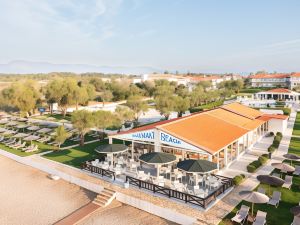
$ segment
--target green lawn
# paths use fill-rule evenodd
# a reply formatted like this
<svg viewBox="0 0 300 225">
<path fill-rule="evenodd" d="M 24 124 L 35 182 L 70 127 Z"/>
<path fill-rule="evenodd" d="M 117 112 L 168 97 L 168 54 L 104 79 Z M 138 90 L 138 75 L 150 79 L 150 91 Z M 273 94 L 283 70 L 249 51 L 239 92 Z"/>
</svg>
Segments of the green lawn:
<svg viewBox="0 0 300 225">
<path fill-rule="evenodd" d="M 300 137 L 300 113 L 297 113 L 296 119 L 293 130 L 293 135 L 299 135 Z"/>
<path fill-rule="evenodd" d="M 47 115 L 43 115 L 42 118 L 45 117 L 51 117 L 56 118 L 56 121 L 58 121 L 62 119 L 64 119 L 70 121 L 71 121 L 71 115 L 69 114 L 67 114 L 64 118 L 62 114 L 45 114 Z M 37 116 L 34 118 L 39 119 L 40 116 Z"/>
<path fill-rule="evenodd" d="M 95 148 L 101 144 L 105 144 L 109 142 L 106 139 L 105 141 L 88 144 L 65 150 L 62 150 L 54 151 L 43 156 L 43 157 L 62 163 L 79 168 L 81 167 L 82 163 L 88 160 L 91 160 L 96 158 L 99 157 L 99 154 L 95 152 Z"/>
<path fill-rule="evenodd" d="M 1 149 L 14 154 L 22 157 L 31 155 L 47 151 L 53 150 L 53 147 L 48 145 L 36 142 L 33 141 L 33 144 L 38 144 L 39 148 L 39 151 L 27 153 L 25 152 L 20 151 L 22 150 L 14 149 L 10 148 L 1 143 L 0 144 L 0 149 Z"/>
<path fill-rule="evenodd" d="M 293 184 L 291 190 L 279 187 L 277 188 L 272 187 L 270 192 L 277 190 L 281 191 L 282 195 L 282 199 L 280 203 L 278 208 L 265 204 L 256 204 L 255 207 L 254 214 L 256 214 L 256 211 L 259 210 L 267 212 L 267 224 L 272 225 L 289 225 L 292 223 L 293 217 L 289 210 L 293 207 L 299 204 L 300 200 L 300 177 L 294 176 L 293 180 Z M 300 155 L 300 138 L 292 137 L 289 148 L 289 153 Z M 234 216 L 237 211 L 241 206 L 243 204 L 250 206 L 250 203 L 242 201 L 238 206 L 223 219 L 220 225 L 229 225 L 233 224 L 230 219 Z M 297 119 L 300 124 L 300 117 L 297 113 Z M 294 162 L 293 165 L 300 165 L 300 162 Z M 267 186 L 261 184 L 259 185 L 263 187 L 268 190 Z M 286 160 L 287 164 L 290 161 Z M 296 129 L 300 129 L 297 126 Z M 295 132 L 295 126 L 294 129 Z M 279 171 L 274 171 L 277 172 Z"/>
</svg>

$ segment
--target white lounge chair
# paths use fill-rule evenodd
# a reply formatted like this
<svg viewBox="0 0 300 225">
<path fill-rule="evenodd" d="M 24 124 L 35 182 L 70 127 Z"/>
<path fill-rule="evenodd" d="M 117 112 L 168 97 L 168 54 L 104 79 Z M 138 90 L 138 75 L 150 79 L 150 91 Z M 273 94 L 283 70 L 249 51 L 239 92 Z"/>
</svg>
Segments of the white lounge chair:
<svg viewBox="0 0 300 225">
<path fill-rule="evenodd" d="M 281 192 L 277 191 L 274 191 L 272 195 L 272 197 L 269 201 L 268 204 L 275 206 L 277 208 L 280 202 L 281 198 Z"/>
<path fill-rule="evenodd" d="M 252 225 L 262 225 L 266 224 L 266 219 L 267 213 L 262 211 L 258 210 L 256 216 Z"/>
<path fill-rule="evenodd" d="M 249 211 L 249 207 L 244 205 L 242 205 L 240 209 L 236 214 L 231 220 L 231 221 L 236 222 L 242 224 L 246 221 Z"/>
<path fill-rule="evenodd" d="M 296 216 L 295 215 L 293 221 L 291 225 L 300 225 L 300 217 Z"/>
<path fill-rule="evenodd" d="M 289 175 L 285 176 L 285 181 L 284 179 L 285 182 L 282 187 L 290 189 L 292 185 L 292 181 L 293 177 L 291 176 L 287 176 Z"/>
<path fill-rule="evenodd" d="M 26 146 L 26 142 L 23 142 L 23 143 L 17 146 L 12 147 L 15 149 L 19 149 L 22 148 Z"/>
<path fill-rule="evenodd" d="M 299 177 L 300 173 L 300 166 L 295 166 L 295 170 L 293 174 L 294 175 L 298 175 Z"/>
<path fill-rule="evenodd" d="M 31 152 L 38 151 L 38 146 L 36 144 L 33 148 L 25 151 L 26 153 Z"/>
</svg>

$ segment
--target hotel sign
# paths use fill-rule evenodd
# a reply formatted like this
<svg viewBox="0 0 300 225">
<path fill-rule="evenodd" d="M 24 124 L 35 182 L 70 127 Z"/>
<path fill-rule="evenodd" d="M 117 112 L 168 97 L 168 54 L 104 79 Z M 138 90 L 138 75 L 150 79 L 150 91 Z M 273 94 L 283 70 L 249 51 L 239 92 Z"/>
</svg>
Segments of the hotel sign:
<svg viewBox="0 0 300 225">
<path fill-rule="evenodd" d="M 199 151 L 199 148 L 198 148 L 183 141 L 171 135 L 161 131 L 160 134 L 160 141 L 161 143 L 176 147 L 186 149 Z"/>
<path fill-rule="evenodd" d="M 147 131 L 135 132 L 136 133 L 123 134 L 122 137 L 123 138 L 131 140 L 142 141 L 147 141 L 154 142 L 155 137 L 154 136 L 154 130 L 145 130 Z"/>
</svg>

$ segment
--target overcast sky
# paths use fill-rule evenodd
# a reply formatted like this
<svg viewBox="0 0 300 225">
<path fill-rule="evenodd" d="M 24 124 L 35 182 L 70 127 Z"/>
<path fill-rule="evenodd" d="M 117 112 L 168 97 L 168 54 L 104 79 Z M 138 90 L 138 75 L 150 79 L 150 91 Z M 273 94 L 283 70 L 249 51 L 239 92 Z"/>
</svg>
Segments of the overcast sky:
<svg viewBox="0 0 300 225">
<path fill-rule="evenodd" d="M 48 0 L 0 0 L 0 63 L 6 63 L 13 60 L 45 61 L 55 63 L 79 63 L 97 65 L 122 66 L 150 66 L 162 69 L 186 71 L 221 72 L 247 72 L 265 69 L 271 71 L 300 71 L 300 0 L 294 0 L 187 0 Z"/>
</svg>

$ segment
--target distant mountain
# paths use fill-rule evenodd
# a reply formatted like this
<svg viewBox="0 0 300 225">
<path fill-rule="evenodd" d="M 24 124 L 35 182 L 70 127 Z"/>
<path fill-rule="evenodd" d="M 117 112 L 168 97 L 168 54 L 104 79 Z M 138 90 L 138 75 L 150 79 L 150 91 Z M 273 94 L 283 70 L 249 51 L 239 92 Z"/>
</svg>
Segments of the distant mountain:
<svg viewBox="0 0 300 225">
<path fill-rule="evenodd" d="M 13 61 L 6 64 L 0 64 L 0 73 L 22 74 L 33 73 L 39 73 L 62 72 L 72 72 L 76 73 L 95 72 L 109 74 L 113 73 L 118 74 L 130 74 L 135 75 L 151 73 L 156 72 L 160 73 L 162 71 L 158 69 L 150 67 L 135 67 L 113 66 L 99 66 L 84 64 L 57 64 L 46 62 L 39 62 L 23 61 L 17 60 L 19 61 Z"/>
</svg>

